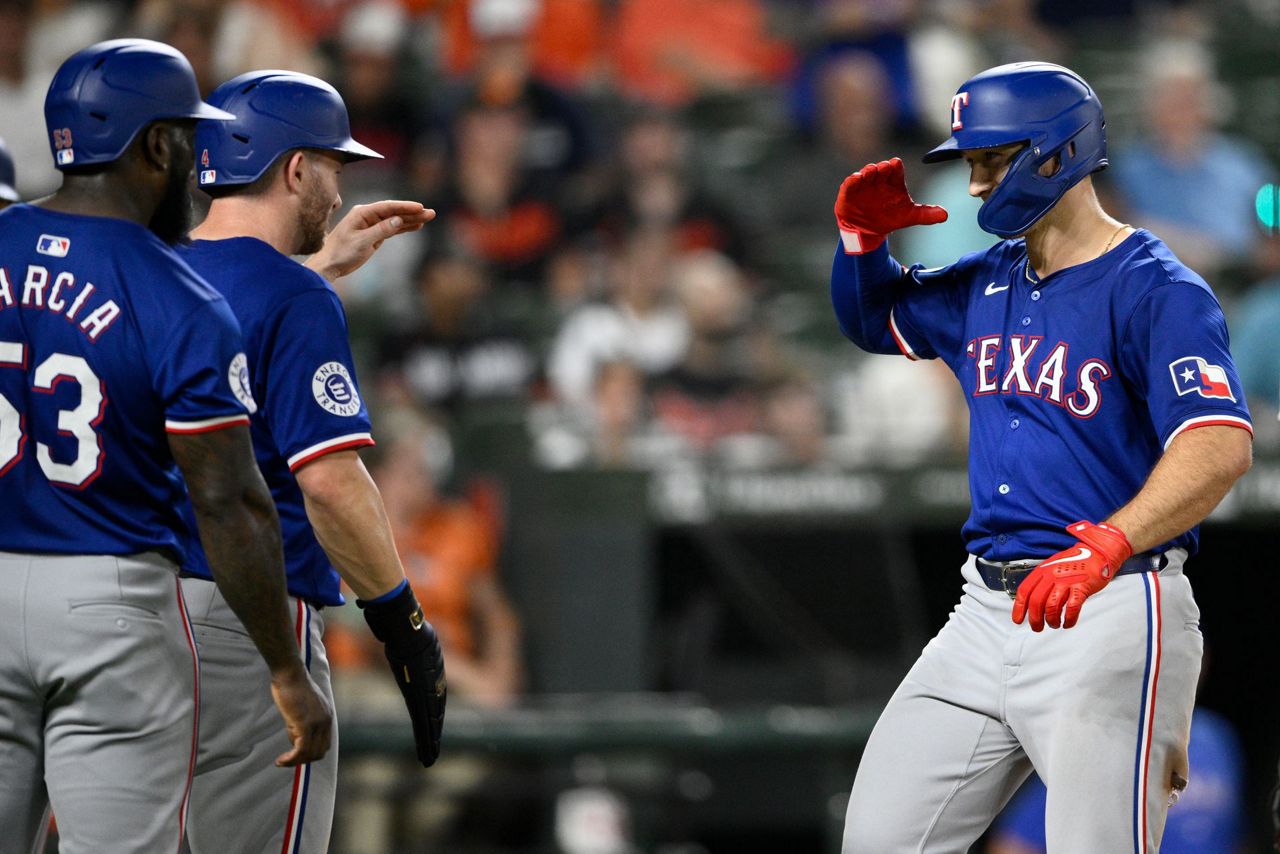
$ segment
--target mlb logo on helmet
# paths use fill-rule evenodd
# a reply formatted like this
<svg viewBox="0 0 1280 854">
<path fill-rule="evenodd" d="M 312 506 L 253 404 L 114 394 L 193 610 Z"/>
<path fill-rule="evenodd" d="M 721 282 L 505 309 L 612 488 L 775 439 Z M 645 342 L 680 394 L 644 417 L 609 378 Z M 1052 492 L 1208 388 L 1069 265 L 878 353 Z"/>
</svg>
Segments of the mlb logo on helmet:
<svg viewBox="0 0 1280 854">
<path fill-rule="evenodd" d="M 57 165 L 68 165 L 74 162 L 74 150 L 70 149 L 58 150 L 56 156 Z"/>
<path fill-rule="evenodd" d="M 45 234 L 43 234 L 38 238 L 37 249 L 37 253 L 48 255 L 54 257 L 66 257 L 69 251 L 70 243 L 69 238 Z"/>
<path fill-rule="evenodd" d="M 199 183 L 202 185 L 214 183 L 216 180 L 216 170 L 205 169 L 201 171 L 199 177 Z"/>
<path fill-rule="evenodd" d="M 1209 363 L 1199 356 L 1187 356 L 1172 362 L 1169 366 L 1177 394 L 1181 396 L 1194 392 L 1205 398 L 1227 399 L 1234 402 L 1236 399 L 1231 391 L 1226 372 L 1222 367 Z"/>
</svg>

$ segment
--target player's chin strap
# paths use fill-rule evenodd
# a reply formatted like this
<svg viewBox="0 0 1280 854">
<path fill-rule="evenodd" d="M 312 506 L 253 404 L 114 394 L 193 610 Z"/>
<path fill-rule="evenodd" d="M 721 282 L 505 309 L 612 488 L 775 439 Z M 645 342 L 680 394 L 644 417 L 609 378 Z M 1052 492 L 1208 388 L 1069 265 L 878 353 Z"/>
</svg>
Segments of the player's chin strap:
<svg viewBox="0 0 1280 854">
<path fill-rule="evenodd" d="M 389 593 L 368 601 L 356 599 L 374 636 L 384 644 L 384 652 L 405 702 L 412 724 L 418 759 L 425 766 L 431 766 L 439 755 L 447 693 L 443 656 L 435 629 L 425 620 L 421 607 L 406 579 Z"/>
</svg>

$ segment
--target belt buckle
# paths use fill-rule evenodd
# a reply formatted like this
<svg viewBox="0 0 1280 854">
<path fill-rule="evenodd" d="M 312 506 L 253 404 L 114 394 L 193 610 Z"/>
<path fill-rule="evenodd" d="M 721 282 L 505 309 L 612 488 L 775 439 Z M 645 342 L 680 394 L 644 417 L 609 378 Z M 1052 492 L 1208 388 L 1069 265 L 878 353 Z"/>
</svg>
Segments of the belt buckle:
<svg viewBox="0 0 1280 854">
<path fill-rule="evenodd" d="M 1018 583 L 1012 583 L 1008 573 L 1011 571 L 1020 572 L 1022 568 L 1009 565 L 1001 566 L 1001 572 L 1000 577 L 1003 590 L 1011 599 L 1016 599 Z"/>
</svg>

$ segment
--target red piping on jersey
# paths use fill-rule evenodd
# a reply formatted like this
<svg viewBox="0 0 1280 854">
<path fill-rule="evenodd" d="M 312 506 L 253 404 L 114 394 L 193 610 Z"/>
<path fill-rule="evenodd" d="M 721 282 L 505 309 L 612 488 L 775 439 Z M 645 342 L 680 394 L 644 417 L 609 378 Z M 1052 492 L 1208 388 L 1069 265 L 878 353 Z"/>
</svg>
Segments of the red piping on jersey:
<svg viewBox="0 0 1280 854">
<path fill-rule="evenodd" d="M 904 338 L 900 333 L 898 329 L 891 310 L 889 318 L 889 328 L 896 344 L 904 356 L 913 361 L 919 360 L 919 358 L 907 343 Z"/>
<path fill-rule="evenodd" d="M 295 811 L 303 777 L 303 772 L 306 766 L 302 764 L 295 767 L 292 787 L 282 848 L 282 854 L 289 854 L 294 830 Z M 300 650 L 303 642 L 304 618 L 304 610 L 305 606 L 301 599 L 297 599 L 297 613 L 295 634 Z"/>
<path fill-rule="evenodd" d="M 250 424 L 250 420 L 248 416 L 240 416 L 224 422 L 193 428 L 188 428 L 172 427 L 166 426 L 166 432 L 169 433 L 183 435 L 191 435 L 211 432 L 237 426 L 246 426 Z"/>
<path fill-rule="evenodd" d="M 199 713 L 200 709 L 200 682 L 198 653 L 182 591 L 181 581 L 175 577 L 179 609 L 186 638 L 192 655 L 194 683 L 194 717 L 192 731 L 192 744 L 184 791 L 180 806 L 177 852 L 182 852 L 188 807 L 198 752 Z"/>
<path fill-rule="evenodd" d="M 1190 419 L 1178 428 L 1170 438 L 1170 441 L 1177 436 L 1195 429 L 1210 426 L 1230 426 L 1246 430 L 1252 437 L 1254 433 L 1252 425 L 1243 419 L 1238 417 L 1201 421 L 1193 423 L 1194 419 Z"/>
<path fill-rule="evenodd" d="M 289 467 L 291 472 L 295 472 L 301 467 L 325 455 L 338 451 L 375 445 L 374 441 L 369 438 L 361 438 L 320 449 L 296 461 Z"/>
</svg>

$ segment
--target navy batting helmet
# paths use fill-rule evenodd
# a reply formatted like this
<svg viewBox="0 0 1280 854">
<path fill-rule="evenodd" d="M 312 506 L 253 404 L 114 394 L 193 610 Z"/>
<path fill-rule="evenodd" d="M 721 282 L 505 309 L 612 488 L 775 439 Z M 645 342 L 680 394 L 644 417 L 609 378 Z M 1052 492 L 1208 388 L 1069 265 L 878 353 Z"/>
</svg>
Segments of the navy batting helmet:
<svg viewBox="0 0 1280 854">
<path fill-rule="evenodd" d="M 12 202 L 19 201 L 20 198 L 16 190 L 16 177 L 14 161 L 2 138 L 0 138 L 0 200 Z"/>
<path fill-rule="evenodd" d="M 60 170 L 118 160 L 142 128 L 155 121 L 170 119 L 230 120 L 234 116 L 202 102 L 193 69 L 183 54 L 167 44 L 143 39 L 118 39 L 95 44 L 66 59 L 53 78 L 45 100 L 45 116 L 55 163 Z"/>
<path fill-rule="evenodd" d="M 318 149 L 339 152 L 349 161 L 383 156 L 352 139 L 346 106 L 336 88 L 313 76 L 289 71 L 265 70 L 246 73 L 227 81 L 211 93 L 209 102 L 236 115 L 234 122 L 199 123 L 196 135 L 199 185 L 206 188 L 249 184 L 258 179 L 285 152 L 298 149 Z"/>
<path fill-rule="evenodd" d="M 961 151 L 1025 143 L 1025 148 L 1015 156 L 1001 181 L 981 207 L 977 220 L 982 229 L 1008 239 L 1027 232 L 1076 182 L 1107 166 L 1104 116 L 1097 94 L 1078 74 L 1061 66 L 1040 62 L 1023 62 L 998 66 L 978 74 L 962 85 L 951 101 L 952 137 L 925 155 L 924 162 L 931 163 L 961 157 Z M 1061 167 L 1048 178 L 1039 174 L 1040 167 L 1056 155 L 1061 157 Z"/>
</svg>

